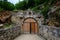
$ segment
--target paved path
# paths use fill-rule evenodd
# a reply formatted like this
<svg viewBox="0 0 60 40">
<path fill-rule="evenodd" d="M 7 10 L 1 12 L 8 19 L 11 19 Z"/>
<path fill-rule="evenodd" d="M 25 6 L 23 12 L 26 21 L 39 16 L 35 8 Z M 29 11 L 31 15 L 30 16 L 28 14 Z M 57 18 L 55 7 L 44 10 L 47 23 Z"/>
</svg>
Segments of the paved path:
<svg viewBox="0 0 60 40">
<path fill-rule="evenodd" d="M 21 35 L 15 39 L 13 40 L 44 40 L 38 36 L 39 35 L 33 34 L 24 34 L 22 35 Z"/>
</svg>

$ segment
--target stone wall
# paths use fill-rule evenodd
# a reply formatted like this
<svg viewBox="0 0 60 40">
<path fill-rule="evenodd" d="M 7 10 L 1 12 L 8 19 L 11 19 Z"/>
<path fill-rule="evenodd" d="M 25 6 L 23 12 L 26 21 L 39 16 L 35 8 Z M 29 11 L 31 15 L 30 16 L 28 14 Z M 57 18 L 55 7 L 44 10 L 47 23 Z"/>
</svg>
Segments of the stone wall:
<svg viewBox="0 0 60 40">
<path fill-rule="evenodd" d="M 20 26 L 18 26 L 14 25 L 16 26 L 4 29 L 0 29 L 0 40 L 12 40 L 16 37 L 20 35 Z"/>
<path fill-rule="evenodd" d="M 41 25 L 39 30 L 39 34 L 45 38 L 45 39 L 50 40 L 60 40 L 60 28 L 54 27 L 43 25 Z"/>
</svg>

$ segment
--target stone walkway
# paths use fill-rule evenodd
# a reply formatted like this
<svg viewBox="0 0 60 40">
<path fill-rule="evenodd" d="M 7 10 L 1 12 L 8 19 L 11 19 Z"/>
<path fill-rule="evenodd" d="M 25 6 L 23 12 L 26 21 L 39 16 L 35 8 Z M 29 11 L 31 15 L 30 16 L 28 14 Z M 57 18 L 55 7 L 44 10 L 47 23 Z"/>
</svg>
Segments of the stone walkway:
<svg viewBox="0 0 60 40">
<path fill-rule="evenodd" d="M 44 40 L 38 36 L 39 35 L 33 34 L 24 34 L 22 35 L 21 35 L 15 39 L 13 40 Z"/>
</svg>

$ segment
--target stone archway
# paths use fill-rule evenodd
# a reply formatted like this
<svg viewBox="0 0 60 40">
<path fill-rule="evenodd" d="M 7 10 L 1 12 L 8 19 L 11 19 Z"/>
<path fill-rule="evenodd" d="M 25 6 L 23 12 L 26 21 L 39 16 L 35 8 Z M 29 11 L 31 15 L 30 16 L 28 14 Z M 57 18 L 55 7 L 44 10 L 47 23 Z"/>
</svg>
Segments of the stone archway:
<svg viewBox="0 0 60 40">
<path fill-rule="evenodd" d="M 33 18 L 28 18 L 24 19 L 22 27 L 22 32 L 25 33 L 35 33 L 33 34 L 38 33 L 38 25 L 37 21 Z"/>
</svg>

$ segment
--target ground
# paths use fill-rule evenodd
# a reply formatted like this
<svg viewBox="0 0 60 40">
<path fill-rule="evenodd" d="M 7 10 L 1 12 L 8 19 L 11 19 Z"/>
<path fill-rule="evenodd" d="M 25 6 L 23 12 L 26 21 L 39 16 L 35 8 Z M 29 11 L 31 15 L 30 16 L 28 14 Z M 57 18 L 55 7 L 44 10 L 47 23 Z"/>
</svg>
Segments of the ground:
<svg viewBox="0 0 60 40">
<path fill-rule="evenodd" d="M 44 39 L 40 37 L 36 34 L 23 34 L 21 35 L 15 39 L 13 40 L 42 40 Z"/>
</svg>

